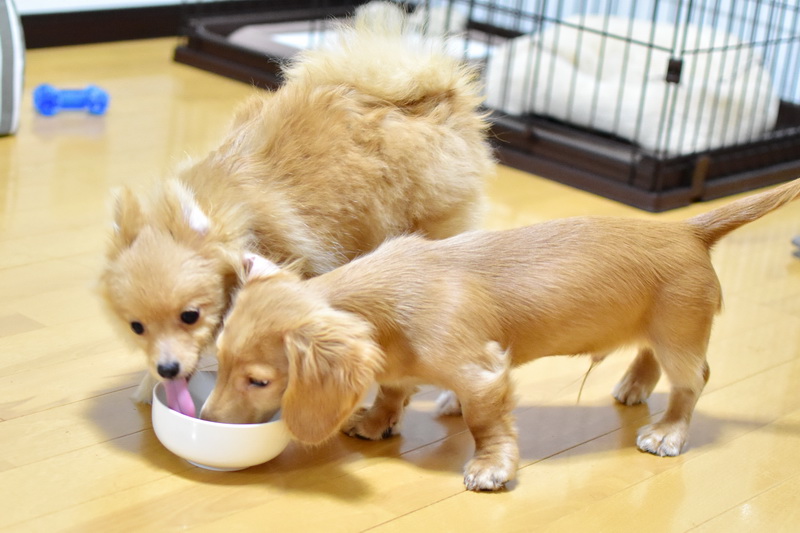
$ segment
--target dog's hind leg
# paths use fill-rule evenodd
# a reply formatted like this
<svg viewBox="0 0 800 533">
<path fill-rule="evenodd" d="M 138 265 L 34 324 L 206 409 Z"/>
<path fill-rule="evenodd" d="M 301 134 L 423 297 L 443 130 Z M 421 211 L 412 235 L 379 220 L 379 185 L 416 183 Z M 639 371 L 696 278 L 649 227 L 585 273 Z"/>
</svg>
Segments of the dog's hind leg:
<svg viewBox="0 0 800 533">
<path fill-rule="evenodd" d="M 675 348 L 655 345 L 655 353 L 671 384 L 671 388 L 667 409 L 659 422 L 642 427 L 638 432 L 637 445 L 641 450 L 661 456 L 675 456 L 680 454 L 687 440 L 690 421 L 697 401 L 709 377 L 709 369 L 705 359 L 705 348 L 689 351 L 680 351 Z"/>
<path fill-rule="evenodd" d="M 464 369 L 464 375 L 458 377 L 470 389 L 457 391 L 461 402 L 464 419 L 475 441 L 475 451 L 473 457 L 466 463 L 464 482 L 467 489 L 475 491 L 494 491 L 502 489 L 506 483 L 515 477 L 519 458 L 516 427 L 512 411 L 515 405 L 515 400 L 510 376 L 509 359 L 507 354 L 497 343 L 489 343 L 485 351 L 483 365 L 477 368 L 473 366 Z"/>
<path fill-rule="evenodd" d="M 372 406 L 368 408 L 362 407 L 354 413 L 342 428 L 343 432 L 350 436 L 370 440 L 380 440 L 399 434 L 399 426 L 404 410 L 416 388 L 412 386 L 408 387 L 382 385 L 379 390 Z"/>
<path fill-rule="evenodd" d="M 651 347 L 643 347 L 639 352 L 621 380 L 615 387 L 612 394 L 620 403 L 627 405 L 633 405 L 645 402 L 651 394 L 661 376 L 661 369 Z"/>
<path fill-rule="evenodd" d="M 436 401 L 436 414 L 439 416 L 460 416 L 462 413 L 461 405 L 457 396 L 454 391 L 445 390 L 440 393 Z"/>
<path fill-rule="evenodd" d="M 696 403 L 709 377 L 709 370 L 706 360 L 706 356 L 714 315 L 720 309 L 721 297 L 719 283 L 711 266 L 699 264 L 692 268 L 687 268 L 685 276 L 677 276 L 661 289 L 659 300 L 651 310 L 651 319 L 646 332 L 647 343 L 652 347 L 654 356 L 671 385 L 668 406 L 660 421 L 641 428 L 638 433 L 637 444 L 640 449 L 661 456 L 675 456 L 680 454 L 687 440 L 689 426 Z"/>
</svg>

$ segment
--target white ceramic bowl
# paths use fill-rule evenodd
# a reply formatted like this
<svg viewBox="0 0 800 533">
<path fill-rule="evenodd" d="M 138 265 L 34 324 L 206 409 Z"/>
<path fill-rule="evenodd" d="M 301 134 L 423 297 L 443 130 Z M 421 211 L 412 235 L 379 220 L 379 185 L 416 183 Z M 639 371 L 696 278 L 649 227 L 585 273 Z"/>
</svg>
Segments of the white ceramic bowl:
<svg viewBox="0 0 800 533">
<path fill-rule="evenodd" d="M 189 417 L 167 407 L 166 392 L 162 383 L 153 388 L 152 421 L 155 434 L 167 449 L 197 466 L 211 470 L 230 471 L 239 470 L 271 460 L 283 451 L 291 439 L 290 434 L 284 422 L 278 419 L 259 424 L 234 424 L 218 423 Z M 213 389 L 216 378 L 216 372 L 197 372 L 190 380 L 188 388 L 199 413 L 204 403 Z"/>
</svg>

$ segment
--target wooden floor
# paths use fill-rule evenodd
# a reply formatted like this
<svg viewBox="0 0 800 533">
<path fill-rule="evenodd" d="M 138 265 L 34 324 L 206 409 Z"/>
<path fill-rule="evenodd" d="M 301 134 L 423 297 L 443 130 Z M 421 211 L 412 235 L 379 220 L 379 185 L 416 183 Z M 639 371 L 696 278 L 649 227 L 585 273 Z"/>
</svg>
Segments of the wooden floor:
<svg viewBox="0 0 800 533">
<path fill-rule="evenodd" d="M 425 390 L 412 401 L 402 436 L 374 444 L 341 436 L 317 450 L 291 446 L 273 462 L 236 473 L 215 473 L 193 467 L 164 449 L 152 433 L 149 407 L 136 406 L 128 399 L 139 379 L 144 360 L 113 334 L 94 291 L 109 226 L 109 190 L 165 173 L 188 153 L 201 153 L 215 143 L 235 104 L 254 88 L 171 62 L 175 39 L 29 51 L 23 124 L 18 134 L 0 141 L 0 530 L 19 531 L 366 531 L 611 531 L 800 531 L 800 260 L 792 256 L 791 238 L 800 232 L 800 201 L 734 233 L 719 245 L 713 257 L 723 284 L 726 306 L 714 329 L 710 349 L 711 380 L 698 404 L 686 453 L 676 458 L 661 458 L 636 451 L 635 430 L 665 409 L 665 384 L 660 384 L 648 406 L 620 407 L 609 394 L 633 354 L 621 352 L 591 372 L 579 403 L 578 390 L 589 361 L 554 357 L 517 370 L 521 462 L 517 481 L 500 494 L 474 494 L 463 490 L 461 468 L 474 446 L 461 420 L 433 418 L 434 390 Z M 720 201 L 655 216 L 505 167 L 491 186 L 492 205 L 486 227 L 505 228 L 576 214 L 605 214 L 676 219 L 720 205 Z M 42 119 L 31 110 L 30 90 L 42 81 L 69 88 L 95 83 L 111 92 L 110 112 L 103 118 L 72 114 Z"/>
</svg>

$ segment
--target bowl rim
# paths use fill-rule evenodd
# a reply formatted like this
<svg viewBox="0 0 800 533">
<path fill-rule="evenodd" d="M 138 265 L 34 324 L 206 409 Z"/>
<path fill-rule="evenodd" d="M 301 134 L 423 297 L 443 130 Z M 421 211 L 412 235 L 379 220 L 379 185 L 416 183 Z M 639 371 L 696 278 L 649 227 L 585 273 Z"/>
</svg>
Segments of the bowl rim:
<svg viewBox="0 0 800 533">
<path fill-rule="evenodd" d="M 158 395 L 158 390 L 164 390 L 164 384 L 160 382 L 153 387 L 153 407 L 157 404 L 161 407 L 171 412 L 172 415 L 185 419 L 193 423 L 213 427 L 226 427 L 235 428 L 262 427 L 270 424 L 279 423 L 285 423 L 280 417 L 266 422 L 256 423 L 236 423 L 216 422 L 203 419 L 196 417 L 192 417 L 178 411 L 171 409 Z M 202 410 L 202 405 L 197 411 L 199 415 Z M 166 390 L 163 394 L 166 395 Z M 279 416 L 279 414 L 274 415 Z"/>
</svg>

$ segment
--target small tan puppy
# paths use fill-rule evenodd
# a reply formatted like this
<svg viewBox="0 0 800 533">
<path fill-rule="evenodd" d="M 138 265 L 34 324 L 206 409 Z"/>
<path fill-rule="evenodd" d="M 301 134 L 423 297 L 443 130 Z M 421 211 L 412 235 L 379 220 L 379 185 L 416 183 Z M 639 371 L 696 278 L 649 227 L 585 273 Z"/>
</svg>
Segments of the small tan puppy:
<svg viewBox="0 0 800 533">
<path fill-rule="evenodd" d="M 137 196 L 125 188 L 116 200 L 115 225 L 100 285 L 113 313 L 146 352 L 152 377 L 143 381 L 136 396 L 148 402 L 155 378 L 183 381 L 194 372 L 200 355 L 212 346 L 222 318 L 243 275 L 240 258 L 247 251 L 257 252 L 278 263 L 293 262 L 303 277 L 324 273 L 375 248 L 388 237 L 415 231 L 432 238 L 448 237 L 475 226 L 480 217 L 485 178 L 493 173 L 494 165 L 474 72 L 443 53 L 444 42 L 423 38 L 406 29 L 407 20 L 398 7 L 388 3 L 373 3 L 359 11 L 353 27 L 339 26 L 336 43 L 302 54 L 285 69 L 286 84 L 274 93 L 259 92 L 240 108 L 222 144 L 205 158 L 190 163 L 176 178 L 157 183 L 149 195 Z"/>
<path fill-rule="evenodd" d="M 618 401 L 628 405 L 646 401 L 664 370 L 672 384 L 668 407 L 660 422 L 641 428 L 636 444 L 643 450 L 663 456 L 679 454 L 684 445 L 694 406 L 709 376 L 706 353 L 713 318 L 721 307 L 721 289 L 708 252 L 722 236 L 800 196 L 800 179 L 682 222 L 669 222 L 595 217 L 569 218 L 501 232 L 473 232 L 436 242 L 412 235 L 391 240 L 372 253 L 324 275 L 306 280 L 259 257 L 249 257 L 249 278 L 230 313 L 218 341 L 219 374 L 217 384 L 200 416 L 209 420 L 238 423 L 264 422 L 278 410 L 297 441 L 319 444 L 341 428 L 348 434 L 376 440 L 390 436 L 417 384 L 428 383 L 453 390 L 461 402 L 464 418 L 476 442 L 475 455 L 465 466 L 465 485 L 472 490 L 497 490 L 514 477 L 518 459 L 510 368 L 538 358 L 553 355 L 587 354 L 598 361 L 623 345 L 640 345 L 639 354 L 613 392 Z M 369 409 L 355 409 L 372 382 L 381 384 L 376 400 Z"/>
</svg>

